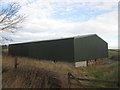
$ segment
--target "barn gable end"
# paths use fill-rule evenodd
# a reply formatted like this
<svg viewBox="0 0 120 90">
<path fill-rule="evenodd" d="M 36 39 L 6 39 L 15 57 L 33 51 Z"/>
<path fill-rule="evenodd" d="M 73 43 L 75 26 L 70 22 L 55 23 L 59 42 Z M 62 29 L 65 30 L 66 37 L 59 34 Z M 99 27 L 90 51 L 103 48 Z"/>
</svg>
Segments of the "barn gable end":
<svg viewBox="0 0 120 90">
<path fill-rule="evenodd" d="M 108 57 L 108 46 L 106 42 L 95 34 L 91 35 L 87 35 L 83 37 L 78 37 L 80 36 L 76 37 L 75 36 L 74 43 L 74 53 L 75 57 L 74 55 L 75 62 L 87 60 L 95 59 L 99 58 L 103 58 Z"/>
</svg>

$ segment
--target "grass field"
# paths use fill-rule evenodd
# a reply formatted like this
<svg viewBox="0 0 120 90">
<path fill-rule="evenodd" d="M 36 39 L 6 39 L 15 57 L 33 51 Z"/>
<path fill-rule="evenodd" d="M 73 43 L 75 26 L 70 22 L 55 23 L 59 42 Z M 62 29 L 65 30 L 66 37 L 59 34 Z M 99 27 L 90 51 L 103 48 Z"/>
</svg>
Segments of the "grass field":
<svg viewBox="0 0 120 90">
<path fill-rule="evenodd" d="M 17 69 L 14 69 L 14 58 L 10 56 L 3 56 L 2 62 L 3 66 L 2 69 L 4 70 L 2 71 L 3 77 L 2 79 L 3 83 L 3 88 L 57 88 L 68 88 L 68 84 L 67 73 L 69 72 L 73 74 L 73 75 L 77 77 L 91 79 L 108 80 L 112 80 L 117 81 L 118 79 L 118 61 L 116 61 L 108 59 L 98 60 L 97 64 L 86 67 L 83 67 L 75 68 L 72 63 L 63 62 L 59 62 L 55 63 L 51 61 L 38 60 L 34 59 L 23 58 L 19 57 L 18 60 L 18 62 L 19 64 Z M 87 86 L 96 87 L 117 87 L 117 85 L 113 85 L 109 84 L 92 82 L 85 82 L 81 81 L 82 84 Z M 75 85 L 77 84 L 74 80 L 73 80 L 72 79 L 72 83 L 76 83 L 71 85 L 72 88 L 77 88 L 82 86 Z M 109 55 L 114 55 L 118 54 L 113 49 L 113 53 L 112 51 L 109 51 Z M 114 62 L 114 64 L 102 64 L 105 62 L 109 62 L 107 61 Z"/>
<path fill-rule="evenodd" d="M 118 55 L 120 50 L 114 49 L 110 49 L 108 50 L 109 58 L 115 55 Z"/>
</svg>

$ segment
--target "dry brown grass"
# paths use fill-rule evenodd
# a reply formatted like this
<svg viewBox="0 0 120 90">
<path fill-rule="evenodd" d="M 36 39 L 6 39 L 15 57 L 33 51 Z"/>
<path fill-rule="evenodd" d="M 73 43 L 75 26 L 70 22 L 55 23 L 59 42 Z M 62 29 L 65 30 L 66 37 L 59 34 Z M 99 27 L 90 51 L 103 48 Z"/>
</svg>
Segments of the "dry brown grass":
<svg viewBox="0 0 120 90">
<path fill-rule="evenodd" d="M 109 67 L 109 65 L 103 66 L 98 64 L 109 61 L 109 59 L 99 60 L 97 61 L 97 65 L 93 65 L 86 67 L 75 68 L 73 64 L 72 63 L 62 62 L 58 62 L 54 63 L 53 61 L 49 61 L 33 59 L 25 58 L 18 58 L 18 62 L 19 64 L 17 69 L 14 69 L 14 58 L 10 56 L 3 56 L 3 68 L 3 79 L 2 77 L 3 83 L 3 88 L 68 88 L 67 75 L 68 72 L 70 72 L 77 77 L 90 78 L 94 79 L 95 77 L 89 75 L 88 70 L 90 70 L 92 72 L 99 70 L 101 70 Z M 73 85 L 71 86 L 75 88 L 77 88 L 81 86 Z M 105 75 L 108 74 L 107 71 Z"/>
<path fill-rule="evenodd" d="M 29 67 L 24 67 L 24 69 L 22 68 L 18 68 L 17 70 L 13 69 L 8 71 L 9 72 L 3 73 L 3 88 L 9 87 L 10 88 L 58 88 L 62 87 L 61 84 L 61 82 L 58 74 L 54 72 L 49 71 L 42 69 L 35 68 L 31 67 L 27 68 Z"/>
<path fill-rule="evenodd" d="M 22 58 L 18 58 L 18 62 L 19 64 L 17 69 L 14 69 L 14 58 L 9 56 L 6 57 L 3 57 L 3 75 L 3 88 L 44 88 L 57 88 L 55 87 L 64 88 L 68 88 L 67 77 L 67 72 L 70 72 L 76 74 L 74 75 L 78 75 L 83 72 L 81 72 L 70 63 L 65 63 L 59 62 L 55 63 L 51 61 L 38 60 L 34 59 Z M 72 87 L 76 87 L 75 85 Z"/>
<path fill-rule="evenodd" d="M 22 58 L 18 58 L 18 63 L 19 63 L 18 67 L 23 68 L 26 66 L 30 67 L 43 68 L 47 69 L 48 70 L 54 71 L 65 74 L 68 72 L 70 72 L 74 74 L 78 74 L 82 73 L 77 67 L 76 69 L 72 63 L 62 62 L 57 62 L 55 63 L 52 61 L 39 60 L 35 59 Z M 3 71 L 8 69 L 12 69 L 14 66 L 14 58 L 9 56 L 10 57 L 6 56 L 8 57 L 3 57 Z"/>
</svg>

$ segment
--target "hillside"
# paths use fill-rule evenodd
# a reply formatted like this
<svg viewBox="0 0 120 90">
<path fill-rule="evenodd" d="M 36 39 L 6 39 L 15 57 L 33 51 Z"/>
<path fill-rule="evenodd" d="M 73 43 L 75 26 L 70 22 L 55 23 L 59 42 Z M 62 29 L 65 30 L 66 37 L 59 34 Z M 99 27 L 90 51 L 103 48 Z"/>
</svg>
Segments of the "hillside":
<svg viewBox="0 0 120 90">
<path fill-rule="evenodd" d="M 18 62 L 19 64 L 17 69 L 14 69 L 14 58 L 9 56 L 3 56 L 3 76 L 2 81 L 3 79 L 3 88 L 68 88 L 68 84 L 67 73 L 70 72 L 75 76 L 77 77 L 84 78 L 92 79 L 109 80 L 118 80 L 118 63 L 117 61 L 113 61 L 109 59 L 106 59 L 100 60 L 95 64 L 97 65 L 92 65 L 87 67 L 83 67 L 75 68 L 73 65 L 73 64 L 65 62 L 60 62 L 54 63 L 51 61 L 38 60 L 34 59 L 22 58 L 18 58 Z M 87 87 L 117 87 L 117 85 L 111 85 L 102 83 L 89 82 L 85 82 L 81 81 L 81 83 Z M 77 84 L 78 83 L 73 80 L 72 81 L 73 84 L 70 86 L 73 88 L 83 87 L 82 86 L 78 86 Z M 114 62 L 114 64 L 103 64 L 103 62 L 107 62 L 109 61 Z"/>
<path fill-rule="evenodd" d="M 113 50 L 115 49 L 109 50 L 109 58 L 111 58 L 112 59 L 105 59 L 97 60 L 97 64 L 86 67 L 83 67 L 75 68 L 73 64 L 71 63 L 63 62 L 59 62 L 55 63 L 51 61 L 49 61 L 33 59 L 19 57 L 18 60 L 18 68 L 16 69 L 14 69 L 14 58 L 10 56 L 7 55 L 7 49 L 3 50 L 3 51 L 2 66 L 3 68 L 2 73 L 3 79 L 2 77 L 3 84 L 3 88 L 43 88 L 41 87 L 48 88 L 57 88 L 55 87 L 64 88 L 68 88 L 68 80 L 67 73 L 69 72 L 73 74 L 74 76 L 82 78 L 94 79 L 107 80 L 113 80 L 117 81 L 118 79 L 118 64 L 120 63 L 113 58 L 110 57 L 112 57 L 118 55 L 119 50 Z M 81 81 L 81 83 L 87 87 L 117 87 L 117 85 L 111 85 L 102 83 L 90 82 L 85 82 Z M 72 83 L 71 87 L 76 88 L 80 87 L 82 86 L 78 86 L 76 82 L 73 79 L 72 81 L 73 85 Z M 106 62 L 110 62 L 114 64 L 102 64 Z"/>
</svg>

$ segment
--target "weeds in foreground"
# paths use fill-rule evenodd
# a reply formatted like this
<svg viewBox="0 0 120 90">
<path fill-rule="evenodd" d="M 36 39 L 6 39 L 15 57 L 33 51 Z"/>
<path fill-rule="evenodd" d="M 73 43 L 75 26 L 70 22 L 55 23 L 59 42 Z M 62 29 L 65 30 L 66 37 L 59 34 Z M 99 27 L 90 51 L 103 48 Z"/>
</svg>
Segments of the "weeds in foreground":
<svg viewBox="0 0 120 90">
<path fill-rule="evenodd" d="M 118 63 L 113 64 L 109 65 L 104 65 L 100 64 L 100 63 L 109 61 L 111 60 L 106 59 L 101 62 L 98 64 L 86 67 L 75 68 L 73 64 L 71 63 L 63 62 L 59 62 L 55 63 L 51 61 L 38 60 L 34 59 L 22 58 L 19 57 L 18 59 L 18 63 L 19 63 L 18 67 L 15 71 L 14 66 L 14 58 L 10 56 L 4 56 L 3 59 L 3 79 L 3 88 L 39 88 L 43 88 L 41 87 L 48 88 L 57 88 L 55 87 L 62 88 L 66 88 L 68 87 L 67 78 L 67 72 L 70 72 L 77 77 L 86 78 L 95 79 L 112 80 L 117 80 L 118 67 Z M 92 85 L 97 85 L 101 87 L 110 87 L 109 85 L 93 83 L 87 83 L 87 82 L 83 84 Z M 78 87 L 75 85 L 71 86 L 74 87 Z M 111 86 L 114 87 L 116 86 Z"/>
</svg>

